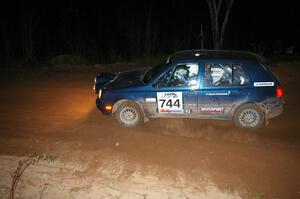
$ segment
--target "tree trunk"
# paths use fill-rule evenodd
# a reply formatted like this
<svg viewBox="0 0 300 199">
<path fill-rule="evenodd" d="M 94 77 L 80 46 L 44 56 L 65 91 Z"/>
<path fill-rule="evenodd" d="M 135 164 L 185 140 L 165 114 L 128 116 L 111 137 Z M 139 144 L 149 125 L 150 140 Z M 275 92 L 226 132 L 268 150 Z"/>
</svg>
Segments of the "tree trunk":
<svg viewBox="0 0 300 199">
<path fill-rule="evenodd" d="M 129 28 L 128 35 L 128 43 L 130 54 L 131 59 L 133 59 L 143 54 L 140 53 L 144 53 L 143 48 L 142 48 L 144 45 L 142 38 L 142 33 L 144 29 L 143 23 L 141 19 L 139 18 L 133 18 L 131 21 L 130 30 Z"/>
<path fill-rule="evenodd" d="M 225 15 L 221 30 L 220 38 L 220 42 L 221 46 L 219 47 L 223 48 L 224 38 L 225 31 L 228 21 L 229 14 L 232 7 L 233 1 L 235 0 L 228 0 L 230 1 L 226 3 L 228 4 L 227 6 Z"/>
<path fill-rule="evenodd" d="M 2 35 L 2 39 L 4 46 L 3 44 L 4 50 L 4 56 L 5 56 L 4 58 L 6 62 L 10 61 L 11 57 L 13 57 L 12 47 L 11 46 L 13 45 L 10 45 L 10 40 L 8 32 L 8 27 L 6 23 L 3 23 L 1 28 Z"/>
<path fill-rule="evenodd" d="M 144 52 L 144 56 L 148 56 L 151 54 L 151 50 L 152 46 L 151 48 L 152 43 L 151 45 L 152 29 L 152 12 L 151 8 L 148 8 L 147 12 L 146 10 L 145 23 L 145 37 Z"/>
<path fill-rule="evenodd" d="M 26 59 L 24 60 L 29 62 L 33 61 L 33 29 L 32 19 L 31 17 L 29 18 L 24 20 L 24 21 L 22 25 L 22 44 L 23 58 Z"/>
<path fill-rule="evenodd" d="M 220 14 L 220 10 L 222 6 L 223 0 L 206 0 L 207 4 L 208 4 L 211 20 L 212 35 L 213 45 L 214 49 L 222 49 L 223 47 L 225 30 L 227 25 L 228 21 L 229 14 L 234 0 L 225 0 L 225 15 L 223 20 L 221 24 L 221 28 L 219 22 Z"/>
</svg>

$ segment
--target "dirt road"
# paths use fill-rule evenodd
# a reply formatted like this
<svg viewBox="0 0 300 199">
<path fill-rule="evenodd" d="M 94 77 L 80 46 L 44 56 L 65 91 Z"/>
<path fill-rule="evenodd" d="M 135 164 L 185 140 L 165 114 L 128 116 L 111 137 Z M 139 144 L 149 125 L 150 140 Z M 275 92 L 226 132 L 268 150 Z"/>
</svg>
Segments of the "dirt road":
<svg viewBox="0 0 300 199">
<path fill-rule="evenodd" d="M 300 136 L 299 123 L 300 119 L 299 90 L 300 64 L 276 64 L 271 68 L 283 83 L 287 103 L 283 114 L 279 117 L 271 120 L 269 126 L 253 132 L 249 132 L 236 128 L 232 122 L 182 119 L 161 119 L 153 120 L 140 127 L 133 129 L 122 128 L 110 117 L 101 115 L 94 105 L 96 96 L 92 91 L 94 72 L 68 74 L 64 73 L 55 74 L 3 76 L 1 83 L 0 96 L 0 195 L 7 197 L 11 181 L 10 175 L 17 165 L 18 158 L 26 156 L 31 153 L 44 153 L 53 154 L 58 157 L 56 164 L 49 169 L 46 165 L 31 167 L 20 183 L 18 193 L 20 198 L 37 197 L 45 186 L 43 198 L 189 198 L 250 198 L 264 196 L 264 198 L 300 198 Z M 66 169 L 65 175 L 57 168 Z"/>
</svg>

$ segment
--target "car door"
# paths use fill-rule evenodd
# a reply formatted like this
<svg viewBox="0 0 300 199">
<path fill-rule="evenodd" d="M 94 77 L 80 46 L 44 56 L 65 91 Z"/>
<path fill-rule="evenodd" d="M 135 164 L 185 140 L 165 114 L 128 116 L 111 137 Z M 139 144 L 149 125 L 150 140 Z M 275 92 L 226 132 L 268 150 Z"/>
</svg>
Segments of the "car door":
<svg viewBox="0 0 300 199">
<path fill-rule="evenodd" d="M 198 111 L 198 104 L 199 78 L 199 67 L 198 63 L 179 63 L 181 64 L 176 64 L 167 71 L 154 85 L 151 92 L 147 94 L 147 98 L 155 98 L 156 104 L 156 108 L 155 112 L 157 116 L 162 117 L 166 117 L 181 116 L 186 117 L 190 115 L 196 114 Z"/>
<path fill-rule="evenodd" d="M 234 106 L 239 103 L 246 100 L 248 96 L 248 88 L 249 78 L 243 66 L 243 64 L 239 63 L 228 62 L 222 61 L 224 62 L 208 62 L 204 63 L 202 68 L 201 75 L 201 87 L 198 98 L 199 114 L 202 115 L 206 115 L 212 117 L 227 118 L 231 118 L 231 111 Z"/>
</svg>

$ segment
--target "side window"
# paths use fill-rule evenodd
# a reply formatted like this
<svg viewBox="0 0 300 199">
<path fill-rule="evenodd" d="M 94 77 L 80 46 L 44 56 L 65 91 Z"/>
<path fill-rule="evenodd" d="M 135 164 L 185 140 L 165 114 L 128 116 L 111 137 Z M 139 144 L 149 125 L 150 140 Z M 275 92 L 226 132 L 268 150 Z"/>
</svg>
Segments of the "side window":
<svg viewBox="0 0 300 199">
<path fill-rule="evenodd" d="M 241 64 L 237 65 L 233 65 L 233 85 L 247 85 L 249 81 L 249 79 Z"/>
<path fill-rule="evenodd" d="M 242 85 L 246 85 L 249 81 L 247 76 L 244 70 L 243 69 L 241 64 L 206 64 L 205 66 L 204 79 L 204 85 L 207 86 L 227 86 L 236 85 L 234 86 Z"/>
<path fill-rule="evenodd" d="M 193 87 L 198 85 L 198 76 L 199 66 L 196 64 L 188 64 L 186 65 L 180 65 L 176 66 L 176 67 L 171 75 L 170 80 L 169 78 L 167 86 L 170 87 Z"/>
</svg>

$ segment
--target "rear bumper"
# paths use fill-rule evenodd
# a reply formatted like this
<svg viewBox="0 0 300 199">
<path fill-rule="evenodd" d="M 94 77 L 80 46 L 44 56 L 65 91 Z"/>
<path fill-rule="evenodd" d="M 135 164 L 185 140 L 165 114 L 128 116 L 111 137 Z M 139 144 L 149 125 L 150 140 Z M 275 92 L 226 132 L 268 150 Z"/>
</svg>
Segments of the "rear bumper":
<svg viewBox="0 0 300 199">
<path fill-rule="evenodd" d="M 282 101 L 277 103 L 271 107 L 269 107 L 268 116 L 268 118 L 273 118 L 279 116 L 281 113 L 282 115 L 283 110 L 284 102 Z"/>
</svg>

